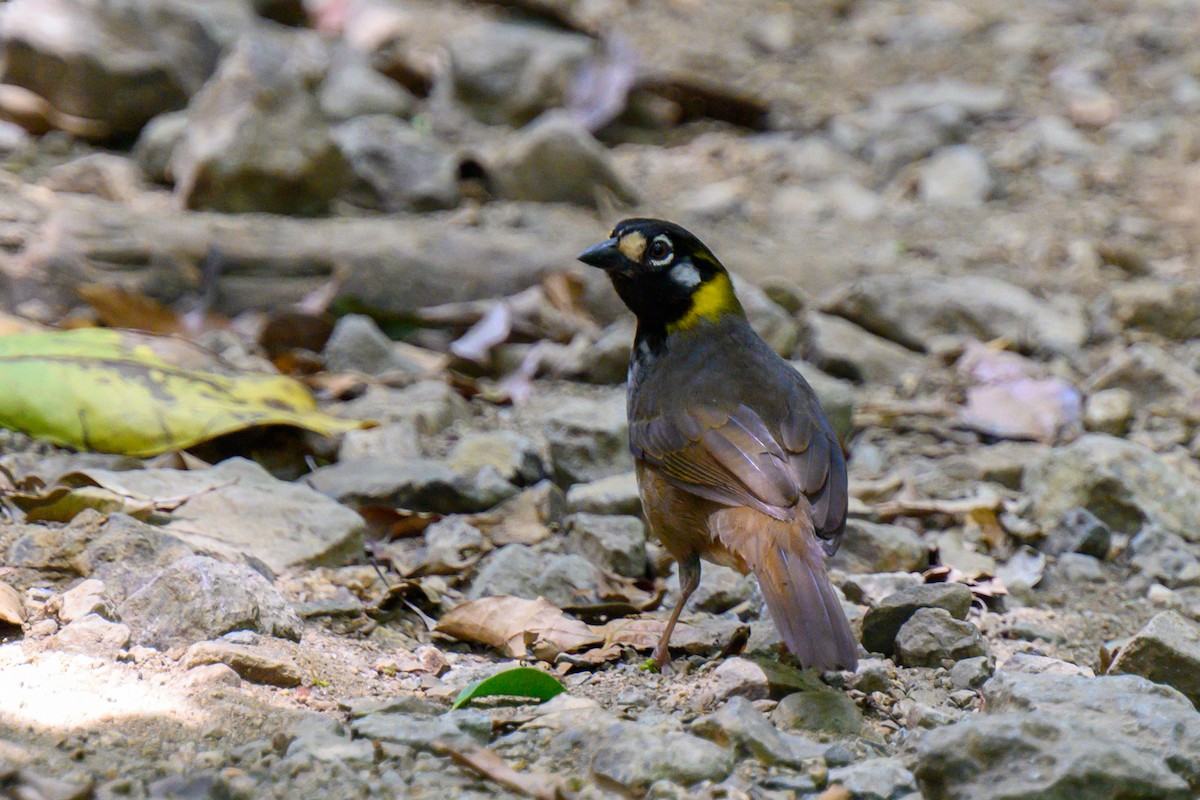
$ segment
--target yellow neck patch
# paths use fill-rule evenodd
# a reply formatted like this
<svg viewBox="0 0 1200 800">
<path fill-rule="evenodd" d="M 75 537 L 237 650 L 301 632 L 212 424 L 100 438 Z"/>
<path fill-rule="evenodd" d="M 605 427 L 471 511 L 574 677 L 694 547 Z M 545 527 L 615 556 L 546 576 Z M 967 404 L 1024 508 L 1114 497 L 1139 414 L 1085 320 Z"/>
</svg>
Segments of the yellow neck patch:
<svg viewBox="0 0 1200 800">
<path fill-rule="evenodd" d="M 691 329 L 703 321 L 715 321 L 722 316 L 733 313 L 744 314 L 742 307 L 736 296 L 729 275 L 724 272 L 718 272 L 715 276 L 697 288 L 692 297 L 692 305 L 688 312 L 680 319 L 667 325 L 667 332 L 674 332 Z"/>
</svg>

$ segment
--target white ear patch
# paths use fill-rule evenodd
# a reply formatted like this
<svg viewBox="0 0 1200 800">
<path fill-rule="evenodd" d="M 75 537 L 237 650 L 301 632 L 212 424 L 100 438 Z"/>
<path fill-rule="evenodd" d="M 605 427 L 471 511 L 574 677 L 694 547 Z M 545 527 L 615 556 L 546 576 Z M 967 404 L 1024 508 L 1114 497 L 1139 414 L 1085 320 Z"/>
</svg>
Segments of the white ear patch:
<svg viewBox="0 0 1200 800">
<path fill-rule="evenodd" d="M 685 261 L 685 262 L 673 268 L 670 273 L 672 280 L 684 288 L 691 289 L 699 285 L 702 281 L 700 274 L 694 265 Z"/>
</svg>

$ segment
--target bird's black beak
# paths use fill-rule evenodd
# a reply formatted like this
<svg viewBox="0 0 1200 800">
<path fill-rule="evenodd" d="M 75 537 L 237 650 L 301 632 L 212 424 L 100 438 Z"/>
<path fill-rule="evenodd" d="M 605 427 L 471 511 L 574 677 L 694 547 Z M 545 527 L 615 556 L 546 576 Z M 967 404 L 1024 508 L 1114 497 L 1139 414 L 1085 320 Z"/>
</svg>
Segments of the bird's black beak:
<svg viewBox="0 0 1200 800">
<path fill-rule="evenodd" d="M 614 236 L 589 248 L 579 255 L 578 259 L 586 264 L 609 271 L 617 270 L 623 267 L 625 262 L 625 257 L 618 248 L 618 241 Z"/>
</svg>

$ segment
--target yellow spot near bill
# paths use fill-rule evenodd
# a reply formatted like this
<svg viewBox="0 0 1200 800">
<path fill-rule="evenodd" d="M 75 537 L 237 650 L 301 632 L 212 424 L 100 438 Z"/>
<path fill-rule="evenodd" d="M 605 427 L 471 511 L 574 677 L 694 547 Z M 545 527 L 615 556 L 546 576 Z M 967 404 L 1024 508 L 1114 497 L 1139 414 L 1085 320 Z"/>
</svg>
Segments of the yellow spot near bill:
<svg viewBox="0 0 1200 800">
<path fill-rule="evenodd" d="M 646 240 L 643 234 L 635 231 L 627 234 L 621 238 L 618 244 L 619 249 L 625 257 L 632 261 L 636 262 L 641 260 L 647 244 Z"/>
</svg>

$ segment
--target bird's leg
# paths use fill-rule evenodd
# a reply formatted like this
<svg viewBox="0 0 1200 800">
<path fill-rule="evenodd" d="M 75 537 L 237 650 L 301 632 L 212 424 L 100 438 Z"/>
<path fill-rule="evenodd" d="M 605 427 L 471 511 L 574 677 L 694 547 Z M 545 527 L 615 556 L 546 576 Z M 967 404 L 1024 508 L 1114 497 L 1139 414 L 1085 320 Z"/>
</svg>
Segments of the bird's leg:
<svg viewBox="0 0 1200 800">
<path fill-rule="evenodd" d="M 669 641 L 674 628 L 683 609 L 688 600 L 699 584 L 701 576 L 701 563 L 698 555 L 694 553 L 679 560 L 680 597 L 670 616 L 658 643 L 652 654 L 653 662 L 660 671 L 672 660 L 669 652 Z"/>
</svg>

